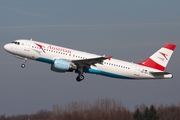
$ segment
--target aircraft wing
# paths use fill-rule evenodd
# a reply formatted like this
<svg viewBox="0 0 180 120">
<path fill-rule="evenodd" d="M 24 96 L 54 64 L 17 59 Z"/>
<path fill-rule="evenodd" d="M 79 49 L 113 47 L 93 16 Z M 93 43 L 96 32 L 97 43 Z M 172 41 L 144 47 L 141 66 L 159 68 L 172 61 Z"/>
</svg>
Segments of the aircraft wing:
<svg viewBox="0 0 180 120">
<path fill-rule="evenodd" d="M 95 64 L 100 63 L 98 64 L 102 64 L 103 60 L 109 59 L 109 60 L 113 57 L 111 56 L 109 57 L 100 57 L 88 59 L 74 60 L 71 61 L 78 66 L 83 67 L 87 67 L 88 69 L 91 65 L 96 66 Z"/>
</svg>

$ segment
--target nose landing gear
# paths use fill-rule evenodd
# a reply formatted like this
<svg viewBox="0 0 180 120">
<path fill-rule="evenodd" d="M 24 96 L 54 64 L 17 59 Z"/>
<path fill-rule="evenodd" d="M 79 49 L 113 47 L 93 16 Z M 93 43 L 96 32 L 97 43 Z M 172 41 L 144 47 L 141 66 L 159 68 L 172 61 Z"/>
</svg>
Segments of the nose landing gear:
<svg viewBox="0 0 180 120">
<path fill-rule="evenodd" d="M 23 60 L 24 63 L 20 66 L 23 68 L 25 68 L 25 64 L 27 60 L 27 58 L 16 55 L 15 57 L 20 59 L 24 59 L 24 62 Z"/>
<path fill-rule="evenodd" d="M 24 58 L 24 63 L 20 66 L 23 68 L 25 68 L 25 64 L 27 60 L 27 58 Z"/>
<path fill-rule="evenodd" d="M 25 68 L 25 64 L 22 64 L 21 67 L 24 68 Z"/>
</svg>

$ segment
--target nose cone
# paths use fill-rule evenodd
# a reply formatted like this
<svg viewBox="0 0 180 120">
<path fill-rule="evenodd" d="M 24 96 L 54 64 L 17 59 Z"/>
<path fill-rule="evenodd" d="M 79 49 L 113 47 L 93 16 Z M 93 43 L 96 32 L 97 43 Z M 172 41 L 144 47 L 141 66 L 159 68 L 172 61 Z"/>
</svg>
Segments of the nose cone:
<svg viewBox="0 0 180 120">
<path fill-rule="evenodd" d="M 8 44 L 4 45 L 4 49 L 8 52 L 10 52 L 11 47 L 9 46 L 11 45 Z"/>
<path fill-rule="evenodd" d="M 7 44 L 5 46 L 4 44 L 4 48 L 7 52 L 8 51 L 8 47 L 9 48 Z"/>
</svg>

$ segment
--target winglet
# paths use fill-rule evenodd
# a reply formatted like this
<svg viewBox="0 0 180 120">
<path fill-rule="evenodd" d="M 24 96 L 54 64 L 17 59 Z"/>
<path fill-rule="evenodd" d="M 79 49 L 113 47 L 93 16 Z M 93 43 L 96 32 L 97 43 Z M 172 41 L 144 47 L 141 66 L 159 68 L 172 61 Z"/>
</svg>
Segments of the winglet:
<svg viewBox="0 0 180 120">
<path fill-rule="evenodd" d="M 107 57 L 110 61 L 112 57 L 112 56 L 108 57 Z"/>
</svg>

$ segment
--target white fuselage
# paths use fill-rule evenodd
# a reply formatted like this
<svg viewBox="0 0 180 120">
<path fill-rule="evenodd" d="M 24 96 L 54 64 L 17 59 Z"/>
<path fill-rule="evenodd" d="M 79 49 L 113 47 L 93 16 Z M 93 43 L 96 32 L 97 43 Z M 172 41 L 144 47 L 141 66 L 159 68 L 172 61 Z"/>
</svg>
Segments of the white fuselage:
<svg viewBox="0 0 180 120">
<path fill-rule="evenodd" d="M 5 50 L 11 53 L 12 54 L 17 55 L 15 56 L 23 59 L 26 58 L 43 62 L 51 64 L 53 64 L 55 59 L 59 59 L 71 62 L 73 60 L 77 60 L 94 58 L 101 57 L 101 56 L 84 52 L 71 49 L 53 45 L 45 43 L 29 40 L 16 40 L 17 44 L 11 43 L 7 44 L 4 46 Z M 92 65 L 91 65 L 89 69 L 84 68 L 83 72 L 88 73 L 98 74 L 111 77 L 127 79 L 154 79 L 165 78 L 168 76 L 156 76 L 156 77 L 148 73 L 152 71 L 157 72 L 161 72 L 161 71 L 149 67 L 143 66 L 129 62 L 124 61 L 115 59 L 111 58 L 113 59 L 107 59 L 102 62 L 102 64 L 96 63 L 98 64 Z"/>
</svg>

